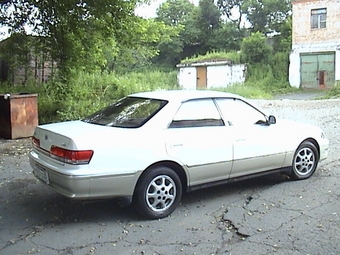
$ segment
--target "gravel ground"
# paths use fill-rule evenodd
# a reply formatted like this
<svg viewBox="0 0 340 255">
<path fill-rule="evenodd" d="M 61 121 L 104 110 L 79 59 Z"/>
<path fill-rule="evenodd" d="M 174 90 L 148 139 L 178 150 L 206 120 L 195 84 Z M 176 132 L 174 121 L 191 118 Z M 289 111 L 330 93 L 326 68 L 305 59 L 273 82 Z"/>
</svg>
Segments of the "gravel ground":
<svg viewBox="0 0 340 255">
<path fill-rule="evenodd" d="M 271 113 L 278 118 L 284 118 L 308 123 L 319 126 L 325 131 L 326 135 L 330 140 L 330 153 L 328 162 L 335 160 L 339 157 L 340 143 L 340 99 L 318 100 L 285 100 L 253 100 L 255 104 L 262 108 L 267 114 Z"/>
</svg>

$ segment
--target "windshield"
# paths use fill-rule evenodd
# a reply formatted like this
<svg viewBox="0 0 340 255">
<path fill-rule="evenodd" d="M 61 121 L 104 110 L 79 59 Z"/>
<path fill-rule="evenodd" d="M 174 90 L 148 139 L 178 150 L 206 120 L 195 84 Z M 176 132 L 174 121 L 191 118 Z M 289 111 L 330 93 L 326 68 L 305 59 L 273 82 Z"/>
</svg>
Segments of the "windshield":
<svg viewBox="0 0 340 255">
<path fill-rule="evenodd" d="M 109 106 L 99 111 L 84 119 L 83 121 L 94 124 L 115 127 L 132 128 L 136 128 L 141 126 L 145 123 L 151 118 L 163 107 L 167 104 L 168 101 L 145 98 L 131 97 L 127 97 L 120 100 L 116 103 Z"/>
</svg>

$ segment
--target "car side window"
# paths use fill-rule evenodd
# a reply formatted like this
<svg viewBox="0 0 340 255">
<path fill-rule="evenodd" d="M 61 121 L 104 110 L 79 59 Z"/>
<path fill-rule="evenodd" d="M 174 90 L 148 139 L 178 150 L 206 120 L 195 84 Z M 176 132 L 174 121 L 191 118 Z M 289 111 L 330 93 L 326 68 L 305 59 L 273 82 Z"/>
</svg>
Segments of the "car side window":
<svg viewBox="0 0 340 255">
<path fill-rule="evenodd" d="M 265 115 L 261 112 L 255 108 L 243 101 L 243 100 L 231 98 L 227 98 L 225 99 L 218 99 L 216 100 L 225 121 L 230 125 L 235 126 L 244 125 L 263 124 L 267 122 Z"/>
<path fill-rule="evenodd" d="M 220 126 L 224 126 L 224 123 L 214 102 L 212 99 L 202 99 L 198 100 L 193 100 L 185 102 L 182 104 L 174 117 L 169 127 L 170 128 L 180 128 L 197 127 Z"/>
</svg>

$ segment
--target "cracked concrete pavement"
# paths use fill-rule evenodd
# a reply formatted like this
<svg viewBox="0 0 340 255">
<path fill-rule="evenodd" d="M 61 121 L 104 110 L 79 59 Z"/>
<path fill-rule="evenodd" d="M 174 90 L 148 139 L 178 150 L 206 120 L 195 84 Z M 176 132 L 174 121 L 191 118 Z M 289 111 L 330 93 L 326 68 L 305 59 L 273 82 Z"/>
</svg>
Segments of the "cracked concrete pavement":
<svg viewBox="0 0 340 255">
<path fill-rule="evenodd" d="M 68 254 L 76 255 L 93 254 L 250 254 L 262 255 L 271 254 L 311 255 L 340 253 L 340 193 L 339 189 L 340 167 L 339 153 L 340 147 L 340 100 L 253 100 L 268 113 L 273 113 L 278 117 L 288 118 L 318 125 L 323 128 L 330 140 L 330 149 L 329 158 L 320 164 L 318 170 L 310 179 L 302 181 L 289 181 L 284 176 L 273 175 L 196 191 L 185 195 L 182 200 L 181 204 L 171 216 L 164 219 L 151 221 L 142 219 L 129 207 L 121 207 L 116 200 L 91 201 L 75 201 L 65 198 L 51 190 L 33 177 L 28 162 L 27 154 L 30 148 L 30 139 L 0 140 L 0 254 L 49 254 L 53 255 Z"/>
</svg>

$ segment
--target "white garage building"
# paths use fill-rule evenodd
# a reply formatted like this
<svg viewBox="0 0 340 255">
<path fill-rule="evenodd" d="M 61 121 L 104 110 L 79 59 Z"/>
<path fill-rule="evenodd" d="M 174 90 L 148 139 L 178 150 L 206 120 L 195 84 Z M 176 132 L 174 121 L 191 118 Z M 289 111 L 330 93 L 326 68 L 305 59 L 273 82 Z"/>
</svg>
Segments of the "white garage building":
<svg viewBox="0 0 340 255">
<path fill-rule="evenodd" d="M 187 64 L 179 64 L 175 66 L 178 68 L 178 84 L 184 89 L 197 89 L 225 87 L 231 86 L 235 84 L 240 84 L 244 83 L 246 76 L 246 64 L 232 64 L 232 62 L 228 60 L 221 60 L 219 61 L 213 61 L 199 62 Z"/>
</svg>

